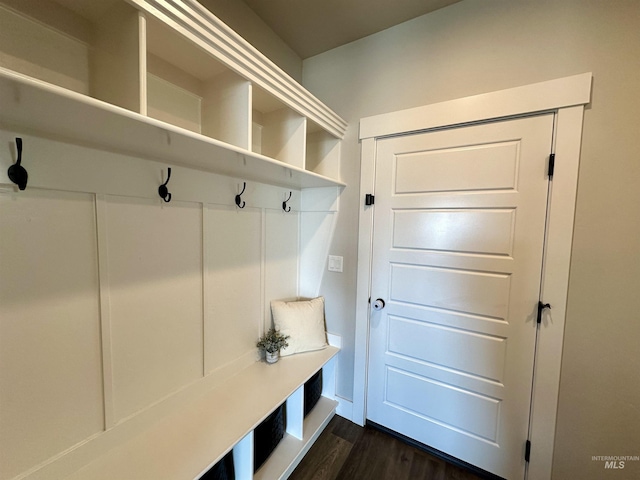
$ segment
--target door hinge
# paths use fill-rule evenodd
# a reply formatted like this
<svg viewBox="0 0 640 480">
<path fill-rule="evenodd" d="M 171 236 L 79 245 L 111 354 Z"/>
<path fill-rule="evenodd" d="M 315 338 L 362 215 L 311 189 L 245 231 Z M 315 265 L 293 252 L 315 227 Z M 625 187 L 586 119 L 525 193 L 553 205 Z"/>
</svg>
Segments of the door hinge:
<svg viewBox="0 0 640 480">
<path fill-rule="evenodd" d="M 367 206 L 374 205 L 375 200 L 375 196 L 372 194 L 366 194 L 365 199 L 365 205 Z"/>
<path fill-rule="evenodd" d="M 551 153 L 549 156 L 548 171 L 548 176 L 550 179 L 553 178 L 554 173 L 555 161 L 555 153 Z"/>
<path fill-rule="evenodd" d="M 542 316 L 544 309 L 551 309 L 551 305 L 549 303 L 543 304 L 542 301 L 538 301 L 537 319 L 537 323 L 540 324 L 542 320 Z"/>
<path fill-rule="evenodd" d="M 531 441 L 529 440 L 527 440 L 525 446 L 525 461 L 528 462 L 530 461 L 531 445 Z"/>
</svg>

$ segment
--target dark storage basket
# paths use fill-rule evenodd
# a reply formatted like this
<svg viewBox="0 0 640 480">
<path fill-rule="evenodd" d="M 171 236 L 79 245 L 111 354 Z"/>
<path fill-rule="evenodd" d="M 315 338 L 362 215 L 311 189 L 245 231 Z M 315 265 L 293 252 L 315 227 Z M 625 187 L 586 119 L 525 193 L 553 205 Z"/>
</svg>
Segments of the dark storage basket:
<svg viewBox="0 0 640 480">
<path fill-rule="evenodd" d="M 260 424 L 254 429 L 254 472 L 258 470 L 277 446 L 284 436 L 286 421 L 286 404 L 283 403 Z"/>
<path fill-rule="evenodd" d="M 322 392 L 322 370 L 320 370 L 310 378 L 304 385 L 304 416 L 306 417 L 311 411 L 317 403 L 321 396 Z"/>
<path fill-rule="evenodd" d="M 235 480 L 235 471 L 233 457 L 233 453 L 234 452 L 230 451 L 219 461 L 209 470 L 199 479 L 201 480 Z"/>
</svg>

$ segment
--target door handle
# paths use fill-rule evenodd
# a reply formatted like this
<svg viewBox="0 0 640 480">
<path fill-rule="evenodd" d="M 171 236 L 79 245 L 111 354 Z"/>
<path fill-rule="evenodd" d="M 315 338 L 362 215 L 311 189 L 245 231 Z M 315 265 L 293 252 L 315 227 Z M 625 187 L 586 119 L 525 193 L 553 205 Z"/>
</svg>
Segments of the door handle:
<svg viewBox="0 0 640 480">
<path fill-rule="evenodd" d="M 374 310 L 378 311 L 382 310 L 385 306 L 385 301 L 382 299 L 378 298 L 373 302 L 372 306 Z"/>
</svg>

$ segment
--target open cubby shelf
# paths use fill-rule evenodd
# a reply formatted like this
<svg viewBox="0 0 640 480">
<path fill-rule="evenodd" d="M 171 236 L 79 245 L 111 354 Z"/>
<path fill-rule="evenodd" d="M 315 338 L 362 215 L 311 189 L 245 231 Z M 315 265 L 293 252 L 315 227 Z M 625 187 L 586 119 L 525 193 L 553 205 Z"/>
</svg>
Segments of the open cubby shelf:
<svg viewBox="0 0 640 480">
<path fill-rule="evenodd" d="M 280 442 L 271 456 L 259 470 L 254 475 L 254 480 L 275 480 L 288 477 L 293 471 L 301 459 L 307 452 L 324 429 L 335 413 L 336 402 L 325 397 L 321 397 L 315 407 L 304 420 L 304 425 L 303 429 L 304 435 L 302 439 L 297 438 L 290 434 L 285 434 L 285 436 Z"/>
<path fill-rule="evenodd" d="M 324 105 L 194 0 L 0 0 L 0 92 L 3 108 L 0 114 L 1 124 L 99 148 L 260 182 L 297 188 L 345 185 L 339 179 L 339 143 L 346 130 L 346 122 Z"/>
<path fill-rule="evenodd" d="M 71 142 L 176 165 L 180 165 L 247 180 L 299 189 L 314 187 L 345 186 L 342 182 L 226 143 L 122 108 L 9 71 L 0 67 L 0 101 L 3 107 L 0 113 L 0 124 L 24 131 L 49 136 Z"/>
</svg>

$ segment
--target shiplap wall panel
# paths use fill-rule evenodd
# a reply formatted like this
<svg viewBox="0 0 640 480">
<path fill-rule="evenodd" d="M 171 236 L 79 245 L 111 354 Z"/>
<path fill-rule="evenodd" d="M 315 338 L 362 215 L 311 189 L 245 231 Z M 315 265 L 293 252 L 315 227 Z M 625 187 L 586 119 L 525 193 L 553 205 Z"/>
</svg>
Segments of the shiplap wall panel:
<svg viewBox="0 0 640 480">
<path fill-rule="evenodd" d="M 201 377 L 203 372 L 203 342 L 202 321 L 203 317 L 202 248 L 202 204 L 173 201 L 165 206 L 158 200 L 135 199 L 124 197 L 107 197 L 106 218 L 112 346 L 114 413 L 116 421 L 126 417 Z"/>
<path fill-rule="evenodd" d="M 248 207 L 241 209 L 234 207 L 210 205 L 205 210 L 205 227 L 206 249 L 205 262 L 207 314 L 205 318 L 205 373 L 210 372 L 232 360 L 240 357 L 255 349 L 255 342 L 259 335 L 262 319 L 262 210 Z"/>
<path fill-rule="evenodd" d="M 85 439 L 103 430 L 104 426 L 95 208 L 93 195 L 31 189 L 21 193 L 0 192 L 0 479 L 10 478 Z"/>
</svg>

